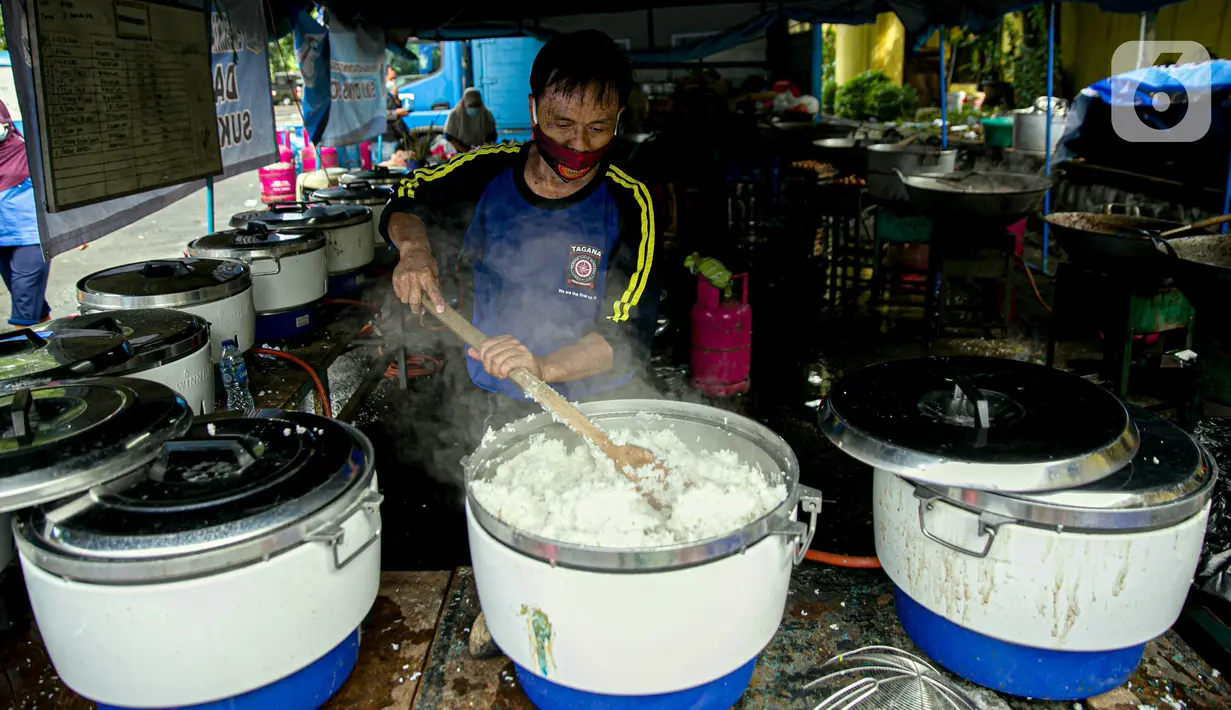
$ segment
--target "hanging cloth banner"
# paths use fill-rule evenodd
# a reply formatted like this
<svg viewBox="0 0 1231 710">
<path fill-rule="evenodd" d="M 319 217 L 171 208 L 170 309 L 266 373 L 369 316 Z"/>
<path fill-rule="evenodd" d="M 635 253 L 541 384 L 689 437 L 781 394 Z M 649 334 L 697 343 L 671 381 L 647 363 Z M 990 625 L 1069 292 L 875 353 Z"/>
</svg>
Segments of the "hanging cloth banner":
<svg viewBox="0 0 1231 710">
<path fill-rule="evenodd" d="M 38 224 L 42 246 L 47 257 L 59 254 L 125 227 L 201 189 L 205 182 L 198 180 L 72 209 L 51 213 L 46 213 L 42 166 L 29 39 L 27 0 L 2 0 L 4 24 L 9 41 L 13 75 L 23 118 L 27 157 L 38 208 Z M 267 60 L 263 50 L 259 55 L 247 48 L 264 47 L 265 28 L 259 13 L 237 12 L 230 14 L 231 33 L 238 31 L 245 39 L 245 51 L 233 55 L 236 61 L 236 86 L 232 92 L 244 100 L 250 115 L 251 139 L 243 142 L 246 146 L 243 151 L 223 151 L 224 178 L 276 160 Z M 234 111 L 235 101 L 216 104 L 219 118 Z M 218 4 L 237 8 L 245 4 L 244 0 L 218 0 Z M 261 66 L 261 71 L 247 71 L 245 66 Z M 195 3 L 187 0 L 180 4 L 191 7 Z M 204 7 L 199 1 L 194 7 Z"/>
<path fill-rule="evenodd" d="M 296 58 L 303 81 L 302 109 L 304 126 L 312 143 L 319 144 L 329 118 L 331 109 L 330 62 L 331 47 L 329 34 L 325 27 L 305 9 L 298 11 L 293 24 L 293 38 Z"/>
<path fill-rule="evenodd" d="M 258 168 L 276 160 L 273 143 L 274 127 L 266 37 L 261 4 L 245 0 L 214 0 L 212 18 L 212 68 L 220 147 L 224 166 L 223 179 Z"/>
<path fill-rule="evenodd" d="M 346 25 L 334 17 L 329 19 L 330 103 L 327 121 L 322 135 L 318 142 L 323 145 L 338 146 L 351 145 L 382 135 L 386 128 L 384 88 L 385 62 L 385 43 L 383 30 Z"/>
</svg>

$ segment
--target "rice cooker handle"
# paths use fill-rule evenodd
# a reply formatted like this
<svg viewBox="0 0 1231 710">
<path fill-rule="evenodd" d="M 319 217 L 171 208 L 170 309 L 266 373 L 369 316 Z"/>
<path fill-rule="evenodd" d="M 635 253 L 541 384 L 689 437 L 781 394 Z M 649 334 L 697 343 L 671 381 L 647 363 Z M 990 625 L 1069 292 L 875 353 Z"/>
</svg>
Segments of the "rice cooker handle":
<svg viewBox="0 0 1231 710">
<path fill-rule="evenodd" d="M 270 205 L 269 211 L 273 213 L 295 211 L 305 211 L 313 206 L 306 202 L 300 202 L 292 201 L 290 202 L 276 202 Z"/>
<path fill-rule="evenodd" d="M 142 268 L 142 276 L 148 278 L 165 278 L 183 276 L 190 273 L 190 269 L 182 261 L 174 260 L 164 260 L 160 261 L 150 261 L 145 263 Z"/>
<path fill-rule="evenodd" d="M 306 540 L 324 542 L 332 548 L 335 569 L 341 570 L 360 555 L 379 539 L 382 527 L 379 521 L 379 507 L 385 496 L 373 490 L 367 490 L 356 505 L 350 508 L 336 520 L 309 534 Z M 339 549 L 345 538 L 345 523 L 360 511 L 369 516 L 377 515 L 377 521 L 367 539 L 344 558 L 340 557 Z"/>
<path fill-rule="evenodd" d="M 986 558 L 990 551 L 1000 526 L 1013 523 L 1012 519 L 1002 517 L 987 513 L 983 513 L 978 516 L 978 538 L 987 537 L 981 550 L 972 550 L 944 540 L 928 529 L 926 519 L 928 512 L 933 510 L 936 502 L 942 498 L 939 494 L 923 486 L 916 486 L 914 493 L 919 502 L 918 512 L 920 528 L 925 537 L 934 542 L 954 551 L 980 559 Z"/>
<path fill-rule="evenodd" d="M 798 505 L 809 514 L 809 520 L 807 524 L 791 519 L 780 520 L 776 526 L 771 529 L 770 534 L 782 535 L 792 538 L 794 547 L 792 553 L 794 565 L 798 565 L 804 560 L 815 533 L 817 519 L 822 507 L 822 494 L 819 490 L 803 485 L 797 485 Z"/>
</svg>

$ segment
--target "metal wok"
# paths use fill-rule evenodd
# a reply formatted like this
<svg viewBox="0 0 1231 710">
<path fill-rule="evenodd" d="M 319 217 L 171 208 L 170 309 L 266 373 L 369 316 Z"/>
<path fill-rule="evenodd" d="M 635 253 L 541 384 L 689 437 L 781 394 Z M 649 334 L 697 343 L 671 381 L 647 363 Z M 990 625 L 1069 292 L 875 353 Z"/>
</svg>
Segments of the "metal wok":
<svg viewBox="0 0 1231 710">
<path fill-rule="evenodd" d="M 1215 234 L 1202 234 L 1172 238 L 1168 241 L 1176 256 L 1172 265 L 1172 274 L 1175 284 L 1199 313 L 1204 309 L 1210 310 L 1226 306 L 1227 294 L 1231 294 L 1231 235 Z"/>
<path fill-rule="evenodd" d="M 906 189 L 911 205 L 927 215 L 968 222 L 1009 225 L 1037 211 L 1052 183 L 1049 178 L 1036 175 L 979 171 L 911 174 L 907 175 L 898 170 L 897 174 Z"/>
<path fill-rule="evenodd" d="M 817 159 L 833 165 L 839 176 L 852 175 L 863 178 L 867 178 L 868 168 L 868 146 L 882 142 L 877 140 L 848 138 L 828 138 L 812 141 L 813 149 L 812 153 Z"/>
<path fill-rule="evenodd" d="M 1204 229 L 1195 228 L 1164 239 L 1149 234 L 1184 227 L 1184 223 L 1146 217 L 1080 212 L 1058 212 L 1042 217 L 1050 226 L 1072 263 L 1097 267 L 1106 272 L 1157 276 L 1160 281 L 1171 276 L 1170 272 L 1175 260 L 1169 258 L 1170 252 L 1168 245 L 1178 237 L 1209 233 Z"/>
</svg>

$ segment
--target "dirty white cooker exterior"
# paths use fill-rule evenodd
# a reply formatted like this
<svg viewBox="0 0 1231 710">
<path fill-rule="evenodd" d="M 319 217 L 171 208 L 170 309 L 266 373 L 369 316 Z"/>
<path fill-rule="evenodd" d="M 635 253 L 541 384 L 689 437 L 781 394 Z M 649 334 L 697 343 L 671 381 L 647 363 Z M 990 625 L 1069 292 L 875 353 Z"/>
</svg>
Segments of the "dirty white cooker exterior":
<svg viewBox="0 0 1231 710">
<path fill-rule="evenodd" d="M 320 228 L 329 236 L 326 250 L 328 274 L 344 273 L 360 269 L 368 265 L 374 259 L 375 246 L 372 235 L 373 228 L 371 218 L 360 223 L 334 228 Z"/>
<path fill-rule="evenodd" d="M 206 303 L 187 305 L 176 305 L 175 309 L 200 316 L 210 323 L 211 341 L 210 355 L 211 363 L 215 364 L 221 359 L 222 341 L 229 339 L 235 340 L 241 352 L 246 351 L 253 346 L 255 335 L 255 310 L 252 299 L 252 287 L 226 298 Z M 104 309 L 81 307 L 79 311 L 83 314 L 104 312 Z M 174 388 L 174 383 L 157 380 L 164 383 Z"/>
<path fill-rule="evenodd" d="M 269 313 L 286 311 L 320 300 L 326 293 L 328 279 L 325 248 L 278 258 L 255 259 L 249 262 L 252 269 L 254 306 L 257 313 Z"/>
<path fill-rule="evenodd" d="M 160 383 L 181 394 L 196 414 L 212 413 L 215 408 L 216 394 L 214 378 L 214 363 L 211 357 L 211 347 L 203 347 L 177 360 L 141 370 L 124 372 L 124 376 L 149 380 Z"/>
<path fill-rule="evenodd" d="M 252 691 L 303 669 L 354 632 L 370 609 L 379 589 L 380 547 L 380 513 L 374 506 L 360 506 L 338 522 L 343 532 L 336 549 L 337 559 L 355 556 L 340 569 L 335 566 L 335 549 L 326 541 L 307 542 L 263 561 L 217 574 L 161 584 L 107 585 L 68 580 L 39 568 L 29 557 L 29 544 L 23 541 L 19 553 L 30 599 L 49 656 L 64 683 L 78 693 L 99 703 L 138 708 L 164 708 L 206 703 Z"/>
<path fill-rule="evenodd" d="M 661 694 L 693 688 L 725 676 L 750 662 L 769 644 L 782 621 L 793 562 L 794 540 L 773 535 L 748 548 L 746 552 L 685 569 L 643 573 L 603 573 L 553 566 L 509 548 L 487 533 L 475 520 L 467 504 L 469 542 L 476 584 L 488 630 L 502 651 L 525 670 L 558 684 L 595 693 L 622 695 Z M 529 614 L 537 610 L 547 617 L 551 630 L 550 658 L 539 661 Z M 630 600 L 649 600 L 651 604 L 632 604 Z"/>
<path fill-rule="evenodd" d="M 910 598 L 959 626 L 1002 641 L 1039 648 L 1068 651 L 1109 651 L 1140 645 L 1166 632 L 1178 618 L 1197 566 L 1210 507 L 1174 526 L 1143 532 L 1110 533 L 1062 532 L 1017 524 L 1000 524 L 985 558 L 949 549 L 925 536 L 920 523 L 920 502 L 911 483 L 883 469 L 874 470 L 874 532 L 877 555 L 886 573 Z M 927 530 L 938 538 L 971 551 L 981 552 L 989 538 L 979 534 L 979 515 L 936 500 L 926 515 Z"/>
</svg>

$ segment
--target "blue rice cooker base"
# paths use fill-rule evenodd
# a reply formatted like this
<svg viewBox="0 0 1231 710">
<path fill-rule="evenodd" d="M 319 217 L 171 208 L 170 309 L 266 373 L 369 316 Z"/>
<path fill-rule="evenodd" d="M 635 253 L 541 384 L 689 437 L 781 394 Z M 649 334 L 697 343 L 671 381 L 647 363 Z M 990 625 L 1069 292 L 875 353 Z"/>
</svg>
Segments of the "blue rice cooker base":
<svg viewBox="0 0 1231 710">
<path fill-rule="evenodd" d="M 255 321 L 254 331 L 256 342 L 288 339 L 311 334 L 318 324 L 317 303 L 313 302 L 309 304 L 285 311 L 274 313 L 257 313 Z"/>
<path fill-rule="evenodd" d="M 1076 701 L 1099 695 L 1125 684 L 1139 665 L 1145 649 L 1145 644 L 1124 649 L 1098 652 L 1061 651 L 1033 648 L 1001 641 L 964 628 L 925 608 L 894 584 L 895 605 L 899 619 L 908 637 L 929 657 L 951 672 L 976 684 L 1001 692 L 1028 698 L 1057 701 Z"/>
<path fill-rule="evenodd" d="M 271 684 L 234 697 L 212 702 L 162 710 L 315 710 L 325 704 L 342 686 L 353 672 L 357 659 L 359 647 L 359 630 L 355 629 L 344 641 L 308 666 Z M 122 706 L 100 704 L 98 710 L 132 710 Z"/>
<path fill-rule="evenodd" d="M 623 696 L 587 692 L 567 687 L 537 676 L 514 663 L 519 685 L 538 710 L 729 710 L 739 699 L 750 684 L 757 658 L 753 659 L 728 675 L 697 687 L 669 693 L 641 696 Z"/>
</svg>

